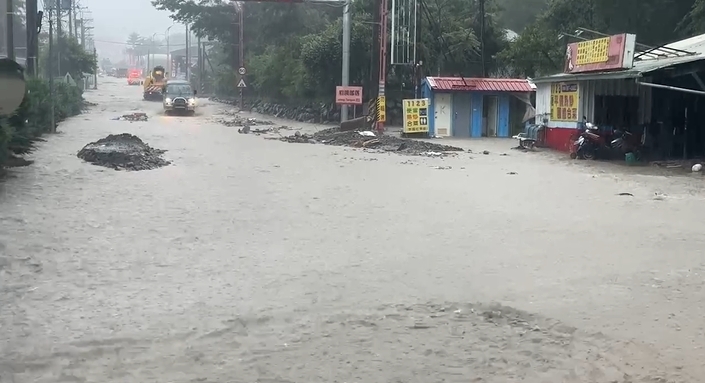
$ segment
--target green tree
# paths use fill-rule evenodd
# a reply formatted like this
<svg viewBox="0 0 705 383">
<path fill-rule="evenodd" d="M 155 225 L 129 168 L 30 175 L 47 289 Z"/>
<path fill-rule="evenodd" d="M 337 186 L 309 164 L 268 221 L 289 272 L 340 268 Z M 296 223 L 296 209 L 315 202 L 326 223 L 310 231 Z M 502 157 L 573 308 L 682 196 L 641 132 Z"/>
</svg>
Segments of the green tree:
<svg viewBox="0 0 705 383">
<path fill-rule="evenodd" d="M 679 30 L 687 33 L 698 34 L 705 33 L 705 0 L 695 0 L 692 5 L 691 8 L 686 16 L 679 25 Z"/>
<path fill-rule="evenodd" d="M 545 12 L 539 15 L 535 21 L 529 25 L 519 38 L 500 54 L 501 61 L 516 73 L 531 76 L 551 74 L 562 70 L 563 62 L 562 56 L 565 51 L 566 44 L 576 40 L 569 36 L 574 34 L 577 28 L 582 27 L 608 34 L 612 34 L 628 32 L 636 34 L 638 43 L 656 46 L 673 41 L 697 30 L 699 20 L 698 9 L 694 4 L 694 0 L 622 0 L 618 1 L 600 0 L 552 0 L 548 4 Z M 683 25 L 679 30 L 676 25 Z"/>
<path fill-rule="evenodd" d="M 57 45 L 55 41 L 51 59 L 49 56 L 48 39 L 40 45 L 40 56 L 39 60 L 42 73 L 49 73 L 49 59 L 53 64 L 54 76 L 64 76 L 67 72 L 75 79 L 82 78 L 85 73 L 94 74 L 96 63 L 96 59 L 91 52 L 86 52 L 80 44 L 74 39 L 69 39 L 65 35 L 61 37 L 60 49 L 57 49 Z"/>
<path fill-rule="evenodd" d="M 341 83 L 342 7 L 310 4 L 244 3 L 245 62 L 248 68 L 249 92 L 254 92 L 257 96 L 284 102 L 318 101 L 331 102 L 335 87 Z M 480 22 L 477 12 L 477 1 L 468 4 L 465 0 L 434 0 L 425 6 L 420 27 L 422 32 L 418 50 L 425 67 L 434 73 L 447 74 L 481 75 L 482 64 L 480 60 L 478 35 Z M 211 55 L 223 72 L 217 75 L 219 84 L 227 84 L 231 92 L 236 91 L 236 69 L 240 61 L 236 47 L 239 41 L 238 30 L 231 20 L 237 20 L 239 8 L 226 1 L 183 2 L 178 0 L 153 0 L 155 8 L 169 12 L 175 21 L 189 23 L 197 34 L 204 38 L 218 41 L 219 52 Z M 373 29 L 374 21 L 371 13 L 375 5 L 373 0 L 356 0 L 352 6 L 352 17 L 350 83 L 362 85 L 367 90 L 376 88 L 376 79 L 371 79 L 371 69 L 377 67 Z M 487 0 L 486 63 L 490 71 L 496 67 L 496 53 L 505 48 L 504 31 L 497 24 L 495 15 L 498 10 L 493 0 Z M 411 87 L 411 70 L 396 68 L 389 71 L 389 87 Z"/>
<path fill-rule="evenodd" d="M 548 0 L 497 0 L 498 14 L 498 24 L 506 28 L 517 32 L 521 32 L 537 18 L 548 6 Z"/>
</svg>

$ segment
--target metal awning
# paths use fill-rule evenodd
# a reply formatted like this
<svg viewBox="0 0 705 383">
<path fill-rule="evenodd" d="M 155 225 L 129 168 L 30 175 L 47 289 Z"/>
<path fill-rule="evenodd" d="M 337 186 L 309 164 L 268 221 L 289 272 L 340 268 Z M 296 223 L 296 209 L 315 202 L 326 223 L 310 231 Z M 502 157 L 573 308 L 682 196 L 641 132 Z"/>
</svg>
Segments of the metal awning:
<svg viewBox="0 0 705 383">
<path fill-rule="evenodd" d="M 599 72 L 575 74 L 559 74 L 538 78 L 532 80 L 535 84 L 569 81 L 602 80 L 600 79 L 613 80 L 636 78 L 641 77 L 641 73 L 632 69 L 627 70 L 604 72 Z"/>
<path fill-rule="evenodd" d="M 534 83 L 543 83 L 569 81 L 594 80 L 605 80 L 626 79 L 643 77 L 643 75 L 659 70 L 679 65 L 701 61 L 705 60 L 705 55 L 695 55 L 691 56 L 687 56 L 657 59 L 644 60 L 635 62 L 633 68 L 630 69 L 604 72 L 600 72 L 573 74 L 566 74 L 564 73 L 533 79 Z"/>
</svg>

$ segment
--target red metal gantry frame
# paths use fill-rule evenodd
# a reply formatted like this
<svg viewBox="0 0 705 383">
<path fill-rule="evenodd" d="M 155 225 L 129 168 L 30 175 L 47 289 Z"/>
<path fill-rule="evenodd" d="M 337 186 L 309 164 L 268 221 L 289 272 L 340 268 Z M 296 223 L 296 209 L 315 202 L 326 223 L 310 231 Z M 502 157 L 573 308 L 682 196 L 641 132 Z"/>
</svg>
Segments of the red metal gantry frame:
<svg viewBox="0 0 705 383">
<path fill-rule="evenodd" d="M 376 128 L 379 134 L 383 133 L 386 120 L 386 97 L 385 93 L 386 83 L 387 44 L 388 34 L 387 28 L 388 20 L 388 0 L 380 0 L 380 21 L 379 25 L 380 29 L 379 40 L 379 85 L 377 101 L 377 124 Z"/>
</svg>

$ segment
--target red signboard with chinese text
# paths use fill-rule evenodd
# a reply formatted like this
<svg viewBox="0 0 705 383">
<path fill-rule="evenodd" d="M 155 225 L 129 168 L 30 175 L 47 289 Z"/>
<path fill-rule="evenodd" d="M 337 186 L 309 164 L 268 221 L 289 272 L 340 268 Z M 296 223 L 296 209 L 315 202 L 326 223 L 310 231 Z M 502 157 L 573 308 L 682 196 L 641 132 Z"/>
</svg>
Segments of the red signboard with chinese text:
<svg viewBox="0 0 705 383">
<path fill-rule="evenodd" d="M 623 69 L 628 69 L 632 68 L 636 39 L 635 35 L 627 33 L 591 40 L 572 43 L 567 46 L 565 60 L 565 73 L 577 73 L 594 72 Z"/>
<path fill-rule="evenodd" d="M 363 88 L 359 86 L 336 86 L 336 104 L 341 105 L 362 105 L 362 98 Z"/>
</svg>

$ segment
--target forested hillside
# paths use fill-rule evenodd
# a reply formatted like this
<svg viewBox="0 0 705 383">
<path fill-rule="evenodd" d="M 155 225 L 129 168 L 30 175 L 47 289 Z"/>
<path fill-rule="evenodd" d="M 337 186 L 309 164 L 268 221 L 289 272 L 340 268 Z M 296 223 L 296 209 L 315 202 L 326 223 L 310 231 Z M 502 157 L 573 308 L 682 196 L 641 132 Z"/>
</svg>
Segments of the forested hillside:
<svg viewBox="0 0 705 383">
<path fill-rule="evenodd" d="M 487 72 L 495 76 L 535 76 L 560 71 L 565 44 L 571 41 L 564 33 L 573 33 L 578 26 L 606 33 L 636 32 L 639 43 L 656 45 L 691 35 L 705 32 L 705 0 L 486 0 L 486 20 L 485 47 Z M 279 3 L 245 3 L 245 59 L 248 69 L 249 91 L 262 98 L 290 103 L 306 100 L 329 101 L 341 79 L 341 8 L 337 6 Z M 420 7 L 421 37 L 418 49 L 424 75 L 449 75 L 482 76 L 480 49 L 480 20 L 477 0 L 424 0 Z M 235 7 L 226 0 L 183 1 L 179 0 L 153 0 L 154 7 L 171 12 L 176 21 L 191 23 L 196 34 L 218 43 L 218 51 L 210 61 L 218 68 L 217 79 L 221 93 L 235 92 L 237 26 L 232 23 L 237 20 Z M 352 12 L 353 25 L 350 84 L 362 84 L 366 90 L 376 87 L 376 51 L 373 41 L 375 0 L 354 0 Z M 409 68 L 394 66 L 389 72 L 388 89 L 408 93 L 413 89 L 412 72 Z M 521 35 L 512 44 L 505 40 L 504 29 L 511 29 Z"/>
</svg>

